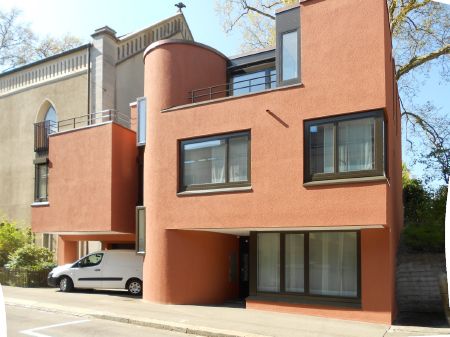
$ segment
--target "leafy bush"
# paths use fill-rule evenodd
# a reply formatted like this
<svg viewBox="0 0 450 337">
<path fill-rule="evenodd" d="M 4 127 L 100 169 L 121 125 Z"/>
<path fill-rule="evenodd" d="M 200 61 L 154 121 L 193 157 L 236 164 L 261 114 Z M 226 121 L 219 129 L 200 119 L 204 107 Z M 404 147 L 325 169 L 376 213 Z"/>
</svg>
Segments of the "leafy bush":
<svg viewBox="0 0 450 337">
<path fill-rule="evenodd" d="M 404 166 L 403 183 L 404 219 L 405 227 L 403 234 L 403 241 L 408 248 L 414 251 L 425 252 L 443 252 L 445 248 L 445 217 L 447 194 L 447 186 L 443 186 L 435 191 L 427 190 L 419 179 L 411 179 L 407 173 L 406 175 Z"/>
<path fill-rule="evenodd" d="M 4 266 L 8 262 L 8 258 L 10 254 L 11 254 L 19 248 L 28 243 L 31 243 L 32 237 L 31 231 L 29 229 L 25 230 L 18 229 L 15 223 L 9 221 L 3 218 L 0 221 L 0 267 Z"/>
<path fill-rule="evenodd" d="M 430 224 L 428 225 L 421 225 L 417 226 L 411 225 L 406 227 L 403 233 L 404 242 L 408 247 L 414 251 L 425 252 L 443 252 L 445 247 L 445 233 L 444 226 L 437 224 Z"/>
<path fill-rule="evenodd" d="M 21 270 L 36 271 L 50 269 L 55 266 L 53 252 L 43 247 L 38 247 L 33 244 L 27 244 L 20 248 L 10 255 L 9 260 L 7 267 L 12 270 Z"/>
</svg>

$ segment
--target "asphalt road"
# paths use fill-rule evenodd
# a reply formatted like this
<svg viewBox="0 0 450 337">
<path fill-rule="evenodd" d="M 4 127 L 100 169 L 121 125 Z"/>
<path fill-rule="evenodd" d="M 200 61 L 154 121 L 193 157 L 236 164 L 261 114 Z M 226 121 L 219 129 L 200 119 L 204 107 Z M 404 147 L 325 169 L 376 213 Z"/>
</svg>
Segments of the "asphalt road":
<svg viewBox="0 0 450 337">
<path fill-rule="evenodd" d="M 186 337 L 187 335 L 168 331 L 144 327 L 128 324 L 86 317 L 81 317 L 20 307 L 6 306 L 7 325 L 8 337 L 16 337 L 33 336 L 38 337 L 85 337 L 89 336 L 102 337 L 121 337 L 138 336 L 161 337 Z"/>
</svg>

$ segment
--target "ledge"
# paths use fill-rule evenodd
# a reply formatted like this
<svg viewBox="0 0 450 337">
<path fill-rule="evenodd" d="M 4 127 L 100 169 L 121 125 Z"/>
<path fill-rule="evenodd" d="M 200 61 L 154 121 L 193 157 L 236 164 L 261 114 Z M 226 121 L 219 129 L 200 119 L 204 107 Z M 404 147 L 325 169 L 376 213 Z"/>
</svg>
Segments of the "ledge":
<svg viewBox="0 0 450 337">
<path fill-rule="evenodd" d="M 45 202 L 33 202 L 31 205 L 31 207 L 45 207 L 49 206 L 49 202 L 47 201 Z"/>
<path fill-rule="evenodd" d="M 372 177 L 348 178 L 342 179 L 325 180 L 308 182 L 303 184 L 304 187 L 327 186 L 330 185 L 353 184 L 359 183 L 376 182 L 388 182 L 388 178 L 384 176 L 374 176 Z"/>
<path fill-rule="evenodd" d="M 244 187 L 239 187 L 221 188 L 205 190 L 196 190 L 179 192 L 178 191 L 177 196 L 185 196 L 200 195 L 215 194 L 226 193 L 247 192 L 251 192 L 252 190 L 252 186 L 246 186 Z"/>
<path fill-rule="evenodd" d="M 163 113 L 180 110 L 200 106 L 222 102 L 232 100 L 269 93 L 276 91 L 280 91 L 289 89 L 293 88 L 304 87 L 303 83 L 299 83 L 291 84 L 255 92 L 246 93 L 241 95 L 229 96 L 208 100 L 203 101 L 194 103 L 189 103 L 181 105 L 171 107 L 161 110 L 161 113 Z"/>
<path fill-rule="evenodd" d="M 314 305 L 332 307 L 346 308 L 353 309 L 360 309 L 362 308 L 360 299 L 351 299 L 345 298 L 339 299 L 335 298 L 331 299 L 327 297 L 321 297 L 286 295 L 257 294 L 259 295 L 252 295 L 246 298 L 246 301 L 257 302 L 271 302 L 275 305 L 278 303 L 288 304 L 307 305 Z"/>
</svg>

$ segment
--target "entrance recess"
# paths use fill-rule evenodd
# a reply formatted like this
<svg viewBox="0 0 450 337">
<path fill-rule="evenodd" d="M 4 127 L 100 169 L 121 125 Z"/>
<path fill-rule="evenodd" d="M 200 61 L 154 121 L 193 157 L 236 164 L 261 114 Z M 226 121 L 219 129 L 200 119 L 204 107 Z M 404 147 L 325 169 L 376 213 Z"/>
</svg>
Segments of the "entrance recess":
<svg viewBox="0 0 450 337">
<path fill-rule="evenodd" d="M 239 238 L 239 297 L 240 299 L 244 299 L 249 296 L 249 236 L 243 236 Z"/>
</svg>

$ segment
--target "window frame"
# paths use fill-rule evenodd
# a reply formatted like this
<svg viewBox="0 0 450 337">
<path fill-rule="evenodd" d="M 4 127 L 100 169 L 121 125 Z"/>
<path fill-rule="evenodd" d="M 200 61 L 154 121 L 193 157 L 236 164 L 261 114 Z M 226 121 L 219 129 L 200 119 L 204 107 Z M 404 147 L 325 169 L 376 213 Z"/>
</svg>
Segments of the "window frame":
<svg viewBox="0 0 450 337">
<path fill-rule="evenodd" d="M 386 149 L 385 151 L 386 141 L 384 110 L 372 110 L 365 112 L 361 112 L 324 118 L 309 120 L 304 120 L 304 183 L 316 181 L 322 181 L 340 179 L 345 179 L 380 176 L 385 176 L 386 169 Z M 367 118 L 375 118 L 374 149 L 375 153 L 374 157 L 375 161 L 375 168 L 371 170 L 365 170 L 345 172 L 339 172 L 339 153 L 338 146 L 339 132 L 338 127 L 338 123 Z M 334 124 L 334 168 L 335 172 L 331 173 L 311 173 L 310 150 L 310 126 L 316 126 L 326 124 Z"/>
<path fill-rule="evenodd" d="M 250 296 L 256 299 L 267 300 L 285 301 L 296 303 L 315 303 L 328 305 L 332 304 L 355 307 L 361 306 L 361 230 L 321 230 L 318 231 L 250 231 Z M 352 232 L 356 233 L 357 255 L 357 297 L 336 296 L 315 294 L 309 292 L 309 237 L 310 233 L 326 233 L 328 232 L 339 233 L 348 232 Z M 267 233 L 280 233 L 280 262 L 279 266 L 280 284 L 280 292 L 275 292 L 261 291 L 257 289 L 257 250 L 258 234 L 264 234 Z M 286 251 L 285 236 L 289 234 L 304 234 L 304 292 L 290 292 L 286 291 L 286 282 L 285 278 L 286 272 Z"/>
<path fill-rule="evenodd" d="M 136 114 L 137 118 L 136 135 L 136 143 L 138 147 L 147 145 L 146 144 L 147 116 L 147 101 L 146 97 L 141 97 L 136 99 Z M 145 106 L 143 114 L 144 118 L 144 123 L 142 123 L 141 118 L 140 110 L 139 108 L 142 101 L 144 105 Z M 141 141 L 140 136 L 142 131 L 144 131 L 143 140 L 144 141 Z"/>
<path fill-rule="evenodd" d="M 48 162 L 47 160 L 43 162 L 35 164 L 35 182 L 34 197 L 34 201 L 37 202 L 47 202 L 48 200 L 48 192 L 49 172 Z M 45 192 L 45 197 L 43 198 L 40 197 L 40 183 L 41 181 L 39 171 L 39 167 L 40 167 L 45 165 L 46 169 L 46 177 Z"/>
<path fill-rule="evenodd" d="M 300 40 L 299 35 L 299 28 L 283 31 L 279 33 L 280 43 L 280 75 L 279 75 L 281 87 L 282 86 L 298 83 L 299 81 L 300 76 L 299 74 L 300 70 L 299 61 L 300 57 L 299 40 Z M 288 79 L 284 79 L 283 69 L 284 65 L 284 52 L 283 54 L 284 46 L 283 37 L 286 35 L 295 32 L 297 37 L 296 41 L 297 45 L 297 57 L 296 61 L 297 65 L 297 72 L 296 77 Z"/>
<path fill-rule="evenodd" d="M 178 183 L 178 192 L 209 190 L 238 187 L 244 187 L 251 186 L 251 130 L 244 130 L 240 131 L 209 136 L 192 138 L 179 141 L 178 150 L 179 148 Z M 224 167 L 225 165 L 225 183 L 219 183 L 195 184 L 188 186 L 184 185 L 184 160 L 185 156 L 183 146 L 185 145 L 208 141 L 213 141 L 215 140 L 226 140 L 226 153 Z M 229 159 L 229 139 L 240 137 L 243 136 L 248 136 L 247 149 L 247 181 L 231 182 L 229 180 L 229 169 L 228 165 Z"/>
<path fill-rule="evenodd" d="M 135 232 L 136 240 L 135 246 L 136 250 L 136 254 L 143 255 L 147 254 L 146 253 L 146 207 L 144 206 L 137 206 L 136 209 L 136 219 L 135 224 L 136 228 Z M 139 228 L 139 212 L 141 212 L 141 210 L 144 214 L 144 226 L 143 233 L 140 233 Z M 139 242 L 140 235 L 143 235 L 144 240 L 143 249 L 142 251 L 141 248 L 143 247 L 140 247 Z"/>
</svg>

